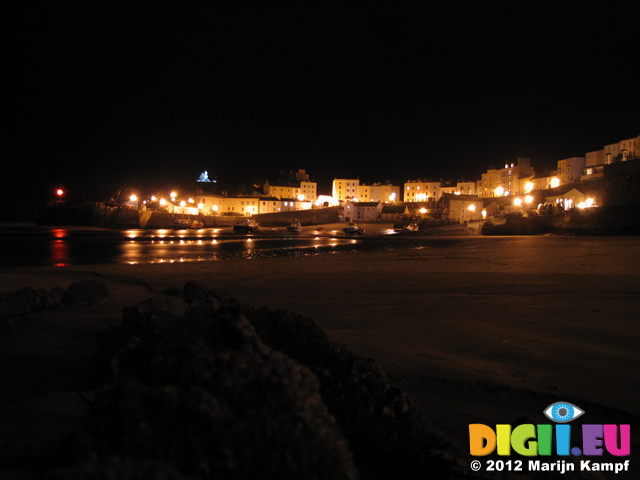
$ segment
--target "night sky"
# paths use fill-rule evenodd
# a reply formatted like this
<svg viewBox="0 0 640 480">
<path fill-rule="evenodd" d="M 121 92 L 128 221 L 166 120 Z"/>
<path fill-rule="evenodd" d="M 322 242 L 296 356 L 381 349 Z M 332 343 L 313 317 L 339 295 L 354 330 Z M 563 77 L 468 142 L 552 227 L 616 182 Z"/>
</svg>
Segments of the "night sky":
<svg viewBox="0 0 640 480">
<path fill-rule="evenodd" d="M 214 1 L 205 11 L 181 6 L 169 10 L 151 3 L 143 7 L 107 5 L 68 9 L 59 5 L 3 7 L 3 60 L 4 178 L 11 195 L 25 196 L 26 210 L 42 202 L 58 184 L 68 189 L 70 199 L 105 200 L 123 184 L 146 191 L 179 187 L 207 170 L 211 178 L 230 184 L 275 181 L 280 170 L 304 168 L 326 193 L 334 177 L 359 177 L 363 182 L 390 181 L 400 184 L 410 178 L 477 179 L 482 172 L 525 155 L 538 171 L 554 167 L 557 160 L 585 153 L 640 134 L 637 18 L 627 11 L 581 6 L 578 12 L 557 4 L 546 6 L 539 2 L 481 2 L 426 3 L 422 8 L 362 5 L 358 8 L 301 2 L 299 7 L 246 5 L 218 10 Z"/>
</svg>

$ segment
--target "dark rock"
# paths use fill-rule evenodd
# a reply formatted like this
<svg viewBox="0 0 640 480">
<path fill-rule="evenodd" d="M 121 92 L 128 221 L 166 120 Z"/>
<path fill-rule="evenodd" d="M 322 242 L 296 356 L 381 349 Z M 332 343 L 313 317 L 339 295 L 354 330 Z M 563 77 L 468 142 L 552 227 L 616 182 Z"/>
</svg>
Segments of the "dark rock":
<svg viewBox="0 0 640 480">
<path fill-rule="evenodd" d="M 161 293 L 164 293 L 168 295 L 176 297 L 183 298 L 183 290 L 179 288 L 173 287 L 168 287 Z"/>
<path fill-rule="evenodd" d="M 5 294 L 0 305 L 0 317 L 10 317 L 27 315 L 36 311 L 37 310 L 36 291 L 32 287 L 26 286 L 15 291 Z"/>
<path fill-rule="evenodd" d="M 14 292 L 0 294 L 0 318 L 25 316 L 47 308 L 53 308 L 58 304 L 56 299 L 44 289 L 40 288 L 36 289 L 28 286 L 19 289 Z"/>
<path fill-rule="evenodd" d="M 167 462 L 182 475 L 191 478 L 268 478 L 357 479 L 350 451 L 337 423 L 322 401 L 318 379 L 310 370 L 282 354 L 271 349 L 262 342 L 237 301 L 229 299 L 221 301 L 215 312 L 202 308 L 202 301 L 211 302 L 210 293 L 192 286 L 198 300 L 187 308 L 180 298 L 162 294 L 129 310 L 128 331 L 143 319 L 158 318 L 165 306 L 170 313 L 162 323 L 153 325 L 153 334 L 129 338 L 117 356 L 119 375 L 112 385 L 96 393 L 93 411 L 77 442 L 80 458 L 119 458 L 126 462 Z M 182 318 L 178 315 L 185 307 L 187 312 Z"/>
<path fill-rule="evenodd" d="M 105 303 L 110 297 L 110 293 L 107 287 L 101 282 L 94 280 L 82 280 L 84 281 L 73 282 L 68 288 L 63 298 L 63 303 L 68 306 L 96 306 Z"/>
<path fill-rule="evenodd" d="M 185 284 L 183 295 L 186 302 L 190 304 L 199 304 L 215 311 L 221 305 L 221 298 L 216 294 L 199 283 L 194 281 L 191 281 Z"/>
<path fill-rule="evenodd" d="M 311 369 L 319 378 L 323 400 L 340 425 L 350 446 L 359 470 L 367 479 L 406 478 L 464 478 L 469 467 L 459 463 L 460 453 L 452 441 L 433 429 L 404 392 L 392 383 L 379 365 L 373 360 L 360 355 L 331 340 L 321 327 L 312 320 L 291 312 L 246 308 L 247 315 L 263 340 L 270 346 Z"/>
<path fill-rule="evenodd" d="M 123 330 L 126 335 L 146 336 L 152 335 L 161 330 L 170 322 L 175 321 L 185 316 L 188 306 L 184 300 L 180 297 L 169 295 L 165 293 L 161 293 L 146 301 L 134 306 L 125 307 L 123 311 L 122 326 Z"/>
<path fill-rule="evenodd" d="M 64 299 L 65 293 L 67 293 L 65 291 L 62 287 L 56 286 L 54 287 L 53 287 L 50 293 L 50 297 L 51 297 L 53 302 L 53 306 L 58 306 L 62 304 Z"/>
<path fill-rule="evenodd" d="M 191 281 L 183 290 L 166 291 L 140 304 L 125 308 L 119 334 L 109 336 L 113 381 L 93 394 L 90 412 L 81 430 L 63 446 L 52 468 L 41 467 L 26 479 L 106 479 L 269 478 L 339 479 L 434 478 L 486 478 L 461 463 L 462 453 L 430 425 L 402 390 L 393 384 L 375 361 L 361 356 L 332 341 L 314 321 L 294 313 L 250 308 L 231 298 L 223 298 Z"/>
<path fill-rule="evenodd" d="M 54 299 L 49 292 L 42 288 L 38 288 L 35 290 L 36 294 L 36 306 L 37 310 L 47 309 L 48 308 L 52 308 L 56 306 Z"/>
</svg>

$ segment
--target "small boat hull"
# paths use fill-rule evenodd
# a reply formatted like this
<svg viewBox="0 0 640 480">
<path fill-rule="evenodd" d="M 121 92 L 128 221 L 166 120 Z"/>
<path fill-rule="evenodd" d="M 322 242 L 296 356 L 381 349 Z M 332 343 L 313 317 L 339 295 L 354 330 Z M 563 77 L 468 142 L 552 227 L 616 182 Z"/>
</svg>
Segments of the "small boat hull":
<svg viewBox="0 0 640 480">
<path fill-rule="evenodd" d="M 364 229 L 363 229 L 359 227 L 355 224 L 354 223 L 350 223 L 347 227 L 343 228 L 343 232 L 346 234 L 360 234 L 364 233 Z"/>
<path fill-rule="evenodd" d="M 287 227 L 287 231 L 291 233 L 301 233 L 302 231 L 302 227 L 300 223 L 298 222 L 291 222 Z"/>
<path fill-rule="evenodd" d="M 233 228 L 233 231 L 237 233 L 248 234 L 257 232 L 261 230 L 261 228 L 258 222 L 247 220 L 247 221 L 236 223 Z"/>
<path fill-rule="evenodd" d="M 204 228 L 204 223 L 198 220 L 178 219 L 170 224 L 170 228 L 177 230 L 195 229 L 199 229 Z"/>
</svg>

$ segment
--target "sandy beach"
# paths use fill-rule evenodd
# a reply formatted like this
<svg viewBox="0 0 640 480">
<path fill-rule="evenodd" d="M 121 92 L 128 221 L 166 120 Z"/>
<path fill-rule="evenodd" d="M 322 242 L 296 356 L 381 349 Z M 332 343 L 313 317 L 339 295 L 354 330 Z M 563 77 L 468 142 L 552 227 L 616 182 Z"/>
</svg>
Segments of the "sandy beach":
<svg viewBox="0 0 640 480">
<path fill-rule="evenodd" d="M 74 425 L 84 412 L 70 392 L 83 391 L 85 360 L 91 355 L 97 333 L 120 322 L 123 307 L 139 303 L 169 287 L 181 287 L 192 279 L 219 293 L 239 298 L 248 305 L 295 311 L 315 320 L 333 339 L 379 362 L 436 427 L 466 449 L 469 423 L 546 423 L 542 410 L 556 401 L 570 401 L 585 410 L 584 423 L 632 423 L 632 464 L 638 452 L 637 420 L 640 416 L 640 384 L 637 369 L 640 358 L 640 329 L 636 315 L 640 308 L 640 239 L 636 237 L 593 237 L 537 236 L 533 237 L 440 237 L 427 239 L 422 247 L 283 258 L 263 258 L 170 264 L 3 268 L 0 277 L 0 292 L 10 292 L 26 285 L 48 289 L 84 279 L 98 279 L 110 288 L 111 300 L 100 307 L 80 307 L 67 311 L 42 311 L 20 321 L 0 337 L 2 388 L 0 398 L 0 448 L 2 458 L 39 447 Z"/>
</svg>

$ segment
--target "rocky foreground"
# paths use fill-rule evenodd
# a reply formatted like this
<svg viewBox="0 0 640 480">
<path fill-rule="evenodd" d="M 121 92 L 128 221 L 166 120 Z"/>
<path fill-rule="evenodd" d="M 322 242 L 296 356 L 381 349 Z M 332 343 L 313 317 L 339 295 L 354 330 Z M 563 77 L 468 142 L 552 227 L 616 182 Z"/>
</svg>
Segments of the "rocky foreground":
<svg viewBox="0 0 640 480">
<path fill-rule="evenodd" d="M 246 479 L 419 479 L 485 478 L 470 470 L 461 450 L 432 427 L 403 391 L 394 385 L 374 361 L 353 352 L 331 340 L 315 322 L 294 313 L 249 307 L 230 297 L 223 297 L 195 282 L 187 282 L 183 289 L 169 289 L 143 302 L 123 309 L 121 326 L 101 335 L 103 363 L 96 366 L 96 378 L 104 378 L 104 384 L 83 397 L 89 407 L 87 417 L 73 434 L 47 452 L 3 462 L 0 472 L 3 479 L 193 479 L 197 478 Z M 5 329 L 21 307 L 27 313 L 39 308 L 73 308 L 77 305 L 97 305 L 107 300 L 110 292 L 98 281 L 83 281 L 53 292 L 23 290 L 2 297 Z"/>
<path fill-rule="evenodd" d="M 111 379 L 86 399 L 90 406 L 89 414 L 79 431 L 45 457 L 3 472 L 2 478 L 302 478 L 333 479 L 378 478 L 426 478 L 428 473 L 439 478 L 460 478 L 465 470 L 457 463 L 454 445 L 431 430 L 403 392 L 394 386 L 375 363 L 332 342 L 315 323 L 295 314 L 245 307 L 233 298 L 223 298 L 192 281 L 181 291 L 168 291 L 157 295 L 147 301 L 124 309 L 122 326 L 106 335 L 102 342 Z M 56 291 L 57 304 L 41 292 L 29 296 L 25 290 L 9 297 L 12 308 L 35 309 L 42 305 L 71 305 L 74 301 L 99 303 L 106 292 L 95 282 L 84 282 L 70 286 L 68 292 Z"/>
</svg>

